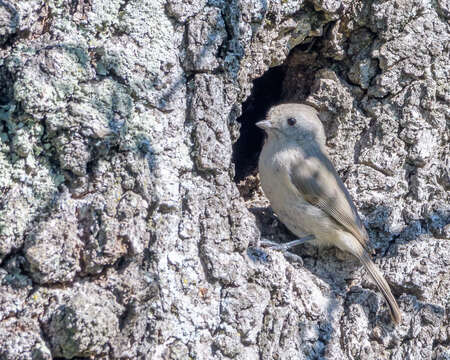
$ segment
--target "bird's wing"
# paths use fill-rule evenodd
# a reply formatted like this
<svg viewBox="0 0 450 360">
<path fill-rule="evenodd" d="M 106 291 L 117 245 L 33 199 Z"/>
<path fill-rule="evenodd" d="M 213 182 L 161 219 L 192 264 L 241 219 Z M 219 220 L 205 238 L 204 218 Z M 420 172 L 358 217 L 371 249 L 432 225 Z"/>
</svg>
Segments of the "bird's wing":
<svg viewBox="0 0 450 360">
<path fill-rule="evenodd" d="M 303 197 L 307 201 L 313 205 L 318 207 L 329 215 L 339 224 L 355 236 L 364 248 L 370 253 L 368 246 L 368 235 L 349 194 L 343 183 L 326 154 L 318 147 L 314 147 L 309 149 L 308 153 L 299 161 L 290 167 L 290 176 L 292 182 Z"/>
</svg>

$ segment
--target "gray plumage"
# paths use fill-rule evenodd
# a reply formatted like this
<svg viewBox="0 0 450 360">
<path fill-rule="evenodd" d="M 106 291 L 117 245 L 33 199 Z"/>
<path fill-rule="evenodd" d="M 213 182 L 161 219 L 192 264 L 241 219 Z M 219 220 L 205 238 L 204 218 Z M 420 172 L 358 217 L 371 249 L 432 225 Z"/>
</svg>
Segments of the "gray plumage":
<svg viewBox="0 0 450 360">
<path fill-rule="evenodd" d="M 262 188 L 270 202 L 273 209 L 280 219 L 295 235 L 301 237 L 311 234 L 315 236 L 314 242 L 320 246 L 335 246 L 356 256 L 369 272 L 388 303 L 393 321 L 397 324 L 401 322 L 401 313 L 388 284 L 368 254 L 368 235 L 348 192 L 328 157 L 325 147 L 325 133 L 315 108 L 301 104 L 284 104 L 273 107 L 268 114 L 267 119 L 256 124 L 267 132 L 267 137 L 259 159 L 259 169 Z"/>
</svg>

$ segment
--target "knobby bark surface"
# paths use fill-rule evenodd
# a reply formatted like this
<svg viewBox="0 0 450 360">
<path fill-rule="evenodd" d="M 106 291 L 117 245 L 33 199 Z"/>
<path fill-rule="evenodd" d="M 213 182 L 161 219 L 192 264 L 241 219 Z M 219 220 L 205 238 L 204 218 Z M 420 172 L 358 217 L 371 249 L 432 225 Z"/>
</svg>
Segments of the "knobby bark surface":
<svg viewBox="0 0 450 360">
<path fill-rule="evenodd" d="M 350 359 L 450 359 L 449 105 L 450 101 L 449 25 L 450 9 L 446 0 L 312 0 L 308 1 L 286 0 L 0 0 L 0 359 Z M 335 249 L 316 249 L 307 244 L 297 249 L 297 258 L 259 247 L 260 236 L 276 241 L 294 239 L 273 214 L 260 189 L 255 165 L 264 135 L 254 126 L 272 104 L 288 101 L 309 103 L 319 110 L 326 129 L 329 153 L 354 200 L 367 227 L 377 263 L 394 291 L 404 315 L 402 324 L 394 329 L 383 299 L 356 259 Z"/>
</svg>

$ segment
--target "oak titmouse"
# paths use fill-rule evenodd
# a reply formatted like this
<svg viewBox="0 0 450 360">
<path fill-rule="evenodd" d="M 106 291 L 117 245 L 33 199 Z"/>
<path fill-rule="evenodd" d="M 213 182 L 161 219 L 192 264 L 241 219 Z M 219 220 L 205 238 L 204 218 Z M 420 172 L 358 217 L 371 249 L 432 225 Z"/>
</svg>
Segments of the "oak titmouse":
<svg viewBox="0 0 450 360">
<path fill-rule="evenodd" d="M 257 126 L 265 130 L 267 137 L 259 159 L 259 170 L 262 188 L 276 214 L 292 233 L 300 237 L 313 234 L 315 245 L 335 246 L 356 256 L 363 264 L 384 296 L 390 309 L 392 319 L 398 325 L 401 321 L 401 312 L 385 279 L 371 259 L 368 250 L 368 235 L 347 190 L 328 157 L 325 147 L 325 133 L 317 112 L 314 108 L 301 104 L 283 104 L 271 108 L 266 120 L 258 122 Z"/>
</svg>

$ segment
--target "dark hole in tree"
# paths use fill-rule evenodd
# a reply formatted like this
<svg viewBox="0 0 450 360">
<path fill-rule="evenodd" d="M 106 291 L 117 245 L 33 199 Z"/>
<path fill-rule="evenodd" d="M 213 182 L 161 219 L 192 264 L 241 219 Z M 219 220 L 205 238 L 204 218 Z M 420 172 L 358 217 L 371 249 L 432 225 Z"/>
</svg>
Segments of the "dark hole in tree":
<svg viewBox="0 0 450 360">
<path fill-rule="evenodd" d="M 0 84 L 2 84 L 2 86 L 0 86 L 0 105 L 5 105 L 9 103 L 13 97 L 13 90 L 11 85 L 13 82 L 12 77 L 6 69 L 6 67 L 0 66 Z"/>
<path fill-rule="evenodd" d="M 280 102 L 282 90 L 282 84 L 285 73 L 284 66 L 279 66 L 270 69 L 259 78 L 254 80 L 251 94 L 243 104 L 242 114 L 237 120 L 241 125 L 240 134 L 239 138 L 233 147 L 233 161 L 235 165 L 235 181 L 239 181 L 256 171 L 258 159 L 264 140 L 264 131 L 254 124 L 263 119 L 270 107 Z"/>
</svg>

